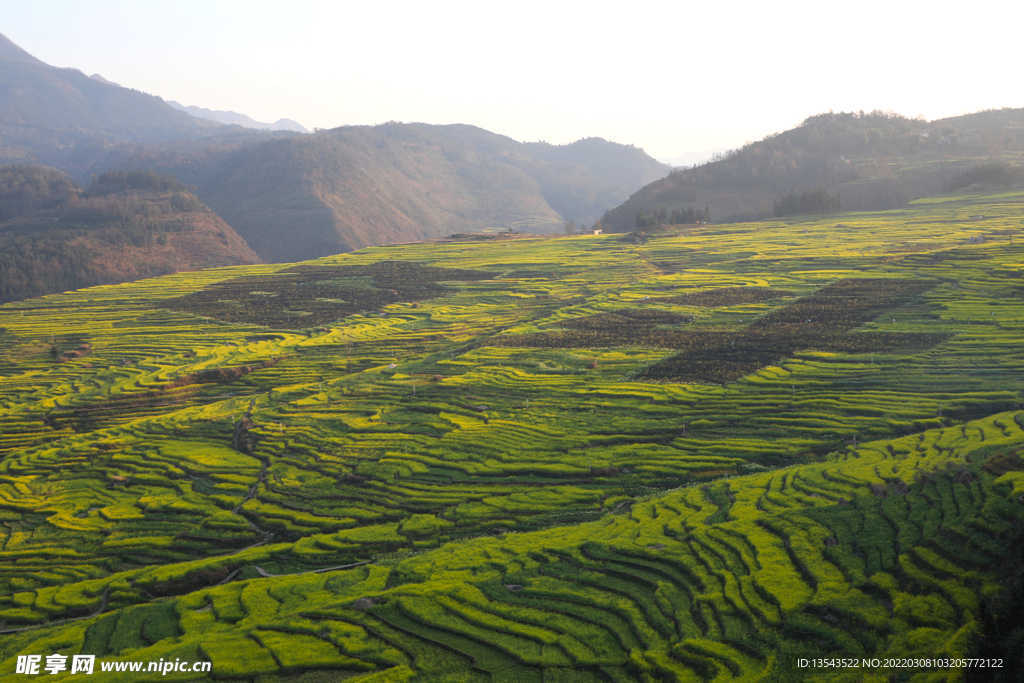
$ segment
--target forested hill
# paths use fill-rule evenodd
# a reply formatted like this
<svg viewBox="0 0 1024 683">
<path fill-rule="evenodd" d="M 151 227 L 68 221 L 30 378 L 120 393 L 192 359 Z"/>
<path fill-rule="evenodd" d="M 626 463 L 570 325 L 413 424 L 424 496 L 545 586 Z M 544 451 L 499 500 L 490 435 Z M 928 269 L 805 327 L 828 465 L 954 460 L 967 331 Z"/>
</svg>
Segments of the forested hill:
<svg viewBox="0 0 1024 683">
<path fill-rule="evenodd" d="M 1001 109 L 934 121 L 911 119 L 889 112 L 822 114 L 810 117 L 796 128 L 732 150 L 700 166 L 673 171 L 668 177 L 649 184 L 602 218 L 604 225 L 617 231 L 635 230 L 638 213 L 708 208 L 713 222 L 772 216 L 773 205 L 782 202 L 791 194 L 817 191 L 840 195 L 842 211 L 896 209 L 914 198 L 938 193 L 951 178 L 979 163 L 1020 163 L 1024 149 L 1024 109 Z"/>
<path fill-rule="evenodd" d="M 652 158 L 641 149 L 632 145 L 620 144 L 593 137 L 582 139 L 566 145 L 554 145 L 544 142 L 523 143 L 528 152 L 544 161 L 580 164 L 584 166 L 594 174 L 625 187 L 638 188 L 664 177 L 672 168 Z"/>
<path fill-rule="evenodd" d="M 220 266 L 259 263 L 258 257 L 233 230 L 177 181 L 149 172 L 114 172 L 102 175 L 90 188 L 81 191 L 62 171 L 38 166 L 14 166 L 0 169 L 0 303 L 100 284 L 112 284 L 179 271 Z"/>
<path fill-rule="evenodd" d="M 473 126 L 391 123 L 374 126 L 347 126 L 306 136 L 290 136 L 258 141 L 249 138 L 225 142 L 174 142 L 106 160 L 107 167 L 151 168 L 197 187 L 196 194 L 242 235 L 263 260 L 274 262 L 301 260 L 381 244 L 439 237 L 452 233 L 487 230 L 542 232 L 559 231 L 566 219 L 590 224 L 666 168 L 638 149 L 594 138 L 561 147 L 538 143 L 525 144 Z"/>
<path fill-rule="evenodd" d="M 154 143 L 173 139 L 201 137 L 230 129 L 222 124 L 200 120 L 174 109 L 157 97 L 88 77 L 76 69 L 51 67 L 32 56 L 0 34 L 0 140 L 0 163 L 35 161 L 69 168 L 86 164 L 111 144 L 130 142 Z"/>
</svg>

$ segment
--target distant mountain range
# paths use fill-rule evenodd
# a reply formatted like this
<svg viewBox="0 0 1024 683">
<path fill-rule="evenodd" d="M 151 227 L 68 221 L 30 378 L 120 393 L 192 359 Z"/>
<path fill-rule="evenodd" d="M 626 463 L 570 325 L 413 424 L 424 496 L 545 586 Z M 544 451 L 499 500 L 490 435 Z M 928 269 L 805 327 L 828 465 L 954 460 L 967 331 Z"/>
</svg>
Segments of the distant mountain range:
<svg viewBox="0 0 1024 683">
<path fill-rule="evenodd" d="M 190 116 L 174 109 L 157 97 L 89 77 L 75 69 L 56 68 L 45 64 L 0 35 L 0 163 L 35 161 L 72 170 L 85 168 L 112 146 L 129 143 L 156 143 L 178 139 L 194 139 L 218 133 L 224 126 Z"/>
<path fill-rule="evenodd" d="M 194 106 L 185 106 L 173 100 L 164 100 L 167 104 L 178 110 L 183 111 L 197 118 L 210 120 L 229 125 L 238 125 L 248 128 L 263 130 L 280 130 L 304 133 L 310 132 L 304 126 L 290 119 L 282 118 L 273 123 L 265 123 L 256 121 L 249 116 L 232 111 L 213 110 Z"/>
<path fill-rule="evenodd" d="M 111 81 L 98 74 L 99 73 L 95 73 L 90 76 L 90 78 L 98 81 L 107 85 L 118 87 L 123 87 L 119 84 Z"/>
<path fill-rule="evenodd" d="M 45 64 L 15 44 L 2 34 L 0 34 L 0 60 L 6 60 L 38 65 L 45 65 Z"/>
<path fill-rule="evenodd" d="M 246 240 L 262 259 L 273 262 L 306 259 L 378 244 L 439 237 L 468 230 L 558 232 L 567 220 L 589 225 L 644 185 L 665 175 L 671 169 L 634 147 L 591 137 L 566 146 L 520 142 L 469 125 L 388 124 L 378 126 L 348 126 L 304 136 L 305 128 L 287 119 L 265 125 L 241 114 L 188 107 L 118 86 L 98 74 L 88 77 L 76 70 L 50 68 L 4 38 L 0 45 L 0 90 L 16 94 L 0 101 L 0 163 L 35 162 L 63 169 L 84 185 L 91 175 L 119 169 L 152 169 L 195 187 L 195 193 Z"/>
<path fill-rule="evenodd" d="M 585 138 L 569 144 L 561 145 L 554 145 L 544 142 L 523 143 L 527 152 L 548 163 L 566 163 L 583 165 L 596 176 L 604 178 L 622 187 L 636 189 L 665 176 L 669 169 L 667 165 L 653 159 L 642 150 L 633 146 L 609 142 L 601 138 Z"/>
<path fill-rule="evenodd" d="M 342 127 L 310 133 L 292 120 L 263 125 L 241 114 L 188 107 L 116 85 L 100 76 L 47 66 L 0 35 L 0 164 L 33 163 L 59 168 L 85 187 L 93 175 L 146 168 L 187 185 L 171 193 L 181 197 L 190 189 L 210 229 L 189 234 L 226 235 L 227 262 L 292 262 L 375 245 L 434 238 L 472 231 L 558 232 L 569 221 L 627 233 L 640 224 L 710 215 L 714 222 L 764 218 L 809 190 L 846 210 L 891 209 L 917 197 L 940 192 L 951 177 L 987 160 L 1018 164 L 1024 157 L 1024 110 L 1007 109 L 930 122 L 881 112 L 815 115 L 796 128 L 735 150 L 710 151 L 713 159 L 697 166 L 672 169 L 635 147 L 590 137 L 567 145 L 524 143 L 473 126 L 408 123 Z M 188 267 L 197 263 L 185 242 L 168 233 L 164 242 L 184 250 L 157 268 Z M 131 200 L 167 207 L 170 199 L 138 196 Z M 14 242 L 0 242 L 0 260 L 8 256 Z M 117 278 L 131 277 L 135 270 L 113 268 Z M 43 287 L 79 286 L 66 279 Z M 67 244 L 70 238 L 62 233 L 55 243 Z M 35 258 L 28 249 L 18 257 Z"/>
<path fill-rule="evenodd" d="M 452 233 L 488 230 L 497 231 L 558 232 L 566 220 L 591 224 L 645 183 L 663 176 L 669 169 L 636 148 L 593 138 L 562 146 L 519 142 L 472 126 L 389 123 L 377 126 L 348 126 L 309 135 L 258 141 L 243 139 L 224 145 L 215 140 L 155 145 L 104 162 L 108 167 L 152 168 L 195 186 L 201 199 L 238 231 L 263 259 L 270 262 L 301 260 L 378 244 L 442 237 Z"/>
<path fill-rule="evenodd" d="M 913 199 L 939 193 L 951 178 L 977 165 L 992 163 L 1024 164 L 1024 109 L 1000 109 L 933 121 L 911 119 L 889 112 L 828 113 L 809 117 L 798 127 L 725 152 L 696 167 L 679 169 L 637 191 L 625 202 L 601 217 L 603 224 L 619 233 L 636 229 L 639 212 L 671 214 L 675 210 L 708 208 L 713 222 L 752 220 L 773 216 L 776 204 L 789 195 L 818 190 L 840 197 L 843 212 L 897 209 Z"/>
</svg>

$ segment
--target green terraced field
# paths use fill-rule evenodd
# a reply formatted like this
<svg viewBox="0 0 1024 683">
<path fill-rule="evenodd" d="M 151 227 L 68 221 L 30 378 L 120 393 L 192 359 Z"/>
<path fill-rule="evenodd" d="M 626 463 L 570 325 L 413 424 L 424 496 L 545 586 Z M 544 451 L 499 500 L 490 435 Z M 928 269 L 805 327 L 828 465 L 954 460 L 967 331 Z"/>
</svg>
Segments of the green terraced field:
<svg viewBox="0 0 1024 683">
<path fill-rule="evenodd" d="M 381 247 L 297 265 L 264 265 L 185 273 L 0 306 L 0 676 L 15 671 L 18 654 L 95 654 L 103 661 L 212 661 L 212 677 L 259 681 L 498 682 L 979 680 L 969 668 L 819 669 L 797 667 L 799 658 L 978 657 L 1002 648 L 1008 606 L 1019 599 L 1024 517 L 1024 243 L 1024 192 L 932 198 L 898 211 L 699 228 L 635 245 L 615 235 L 506 241 L 456 241 Z M 144 674 L 110 672 L 110 680 L 151 680 Z M 169 673 L 168 680 L 203 680 L 208 674 Z"/>
</svg>

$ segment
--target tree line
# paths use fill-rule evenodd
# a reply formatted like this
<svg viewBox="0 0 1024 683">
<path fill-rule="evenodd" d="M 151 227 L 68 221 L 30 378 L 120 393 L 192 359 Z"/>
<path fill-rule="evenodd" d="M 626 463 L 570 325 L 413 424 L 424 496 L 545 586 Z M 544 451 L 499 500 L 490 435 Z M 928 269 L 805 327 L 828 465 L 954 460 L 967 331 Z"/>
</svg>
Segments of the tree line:
<svg viewBox="0 0 1024 683">
<path fill-rule="evenodd" d="M 174 179 L 149 171 L 114 171 L 94 178 L 91 186 L 84 192 L 59 170 L 38 166 L 11 166 L 0 169 L 0 221 L 11 221 L 0 232 L 0 303 L 108 282 L 112 278 L 97 265 L 102 254 L 121 253 L 127 248 L 143 248 L 167 244 L 170 234 L 194 230 L 191 219 L 177 214 L 209 210 Z M 155 262 L 135 263 L 124 272 L 138 277 L 165 271 L 167 267 Z"/>
<path fill-rule="evenodd" d="M 839 192 L 833 195 L 823 188 L 802 191 L 798 196 L 794 191 L 773 202 L 773 216 L 778 217 L 812 214 L 819 214 L 838 213 L 841 209 L 841 198 Z"/>
<path fill-rule="evenodd" d="M 676 208 L 669 212 L 666 207 L 661 207 L 648 213 L 642 209 L 637 212 L 636 221 L 636 228 L 640 229 L 668 225 L 677 225 L 692 224 L 710 221 L 710 210 L 706 206 L 702 211 L 691 206 L 684 209 Z"/>
<path fill-rule="evenodd" d="M 1003 187 L 1009 187 L 1013 181 L 1015 176 L 1019 174 L 1019 169 L 1012 169 L 1005 163 L 988 164 L 978 165 L 955 176 L 943 184 L 943 192 L 949 192 L 976 184 L 982 183 L 999 185 Z"/>
<path fill-rule="evenodd" d="M 63 173 L 55 169 L 40 166 L 20 165 L 13 165 L 0 169 L 0 221 L 6 220 L 27 212 L 53 208 L 79 190 L 74 182 Z"/>
<path fill-rule="evenodd" d="M 86 196 L 99 196 L 132 190 L 147 190 L 164 193 L 169 192 L 183 193 L 190 189 L 171 177 L 149 170 L 115 170 L 94 177 L 91 185 L 85 192 Z"/>
</svg>

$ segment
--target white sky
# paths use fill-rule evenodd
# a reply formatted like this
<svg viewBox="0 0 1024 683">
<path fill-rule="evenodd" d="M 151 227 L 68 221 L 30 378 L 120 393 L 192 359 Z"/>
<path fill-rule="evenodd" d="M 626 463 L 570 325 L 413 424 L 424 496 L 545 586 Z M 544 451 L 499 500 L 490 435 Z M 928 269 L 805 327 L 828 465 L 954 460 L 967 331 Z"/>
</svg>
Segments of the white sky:
<svg viewBox="0 0 1024 683">
<path fill-rule="evenodd" d="M 396 121 L 471 124 L 524 141 L 543 140 L 561 145 L 591 135 L 638 146 L 657 158 L 741 144 L 790 128 L 816 112 L 883 109 L 931 119 L 994 107 L 1021 107 L 1019 34 L 1024 16 L 1024 3 L 985 1 L 945 8 L 941 4 L 897 0 L 838 3 L 804 2 L 601 2 L 547 2 L 348 1 L 119 0 L 0 0 L 0 33 L 47 64 L 98 73 L 111 81 L 188 105 L 241 112 L 263 122 L 290 117 L 309 128 Z"/>
</svg>

